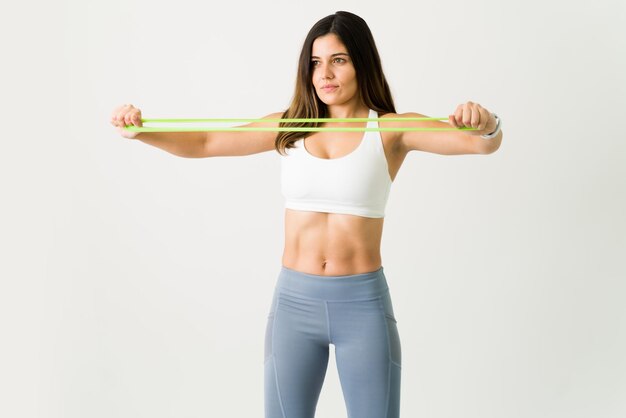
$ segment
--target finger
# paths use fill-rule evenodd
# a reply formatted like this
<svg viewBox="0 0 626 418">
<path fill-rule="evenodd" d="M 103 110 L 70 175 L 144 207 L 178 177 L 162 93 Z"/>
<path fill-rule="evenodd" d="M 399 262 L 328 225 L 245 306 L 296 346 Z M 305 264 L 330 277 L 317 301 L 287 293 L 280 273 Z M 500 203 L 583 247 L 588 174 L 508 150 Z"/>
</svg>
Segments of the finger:
<svg viewBox="0 0 626 418">
<path fill-rule="evenodd" d="M 132 116 L 132 112 L 127 112 L 124 116 L 124 125 L 127 126 L 132 124 L 131 120 Z"/>
<path fill-rule="evenodd" d="M 455 120 L 458 128 L 459 127 L 463 127 L 463 117 L 464 105 L 460 105 L 457 108 L 456 112 L 455 110 Z"/>
<path fill-rule="evenodd" d="M 127 105 L 130 106 L 126 111 L 126 115 L 124 117 L 124 121 L 127 127 L 128 126 L 133 124 L 133 118 L 137 112 L 138 111 L 134 109 L 133 110 L 132 105 Z"/>
<path fill-rule="evenodd" d="M 479 130 L 484 130 L 489 122 L 491 117 L 491 116 L 490 112 L 486 109 L 482 107 L 480 107 L 481 117 L 481 123 L 479 127 Z"/>
<path fill-rule="evenodd" d="M 127 115 L 128 117 L 128 125 L 133 125 L 135 119 L 138 111 L 136 108 L 132 108 L 134 109 L 129 110 Z"/>
<path fill-rule="evenodd" d="M 463 125 L 467 127 L 471 126 L 471 122 L 472 112 L 471 105 L 470 107 L 469 103 L 464 106 L 463 111 L 462 122 L 463 120 Z"/>
<path fill-rule="evenodd" d="M 115 122 L 119 125 L 125 121 L 125 117 L 128 111 L 128 108 L 133 106 L 129 104 L 124 104 L 120 106 L 119 106 L 114 113 L 115 114 L 114 118 Z"/>
<path fill-rule="evenodd" d="M 470 108 L 472 109 L 471 118 L 471 124 L 472 128 L 478 128 L 478 127 L 481 122 L 481 116 L 479 107 L 476 103 Z"/>
<path fill-rule="evenodd" d="M 113 113 L 116 118 L 121 115 L 124 114 L 128 106 L 131 106 L 127 104 L 123 104 L 123 105 L 117 107 Z"/>
<path fill-rule="evenodd" d="M 456 122 L 455 117 L 454 115 L 449 115 L 449 122 L 453 127 L 458 128 L 458 126 Z"/>
<path fill-rule="evenodd" d="M 489 120 L 485 114 L 485 110 L 481 105 L 477 104 L 476 105 L 476 112 L 478 115 L 478 122 L 475 127 L 478 130 L 482 130 Z"/>
<path fill-rule="evenodd" d="M 124 111 L 118 111 L 115 117 L 115 122 L 117 126 L 120 126 L 123 120 Z"/>
</svg>

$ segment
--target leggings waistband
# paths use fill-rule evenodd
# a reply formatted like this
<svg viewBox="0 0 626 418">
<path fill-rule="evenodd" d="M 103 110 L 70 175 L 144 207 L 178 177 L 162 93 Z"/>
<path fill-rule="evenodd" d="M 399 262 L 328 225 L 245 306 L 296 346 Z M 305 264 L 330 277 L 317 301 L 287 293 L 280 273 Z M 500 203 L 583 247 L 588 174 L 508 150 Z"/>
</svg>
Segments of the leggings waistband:
<svg viewBox="0 0 626 418">
<path fill-rule="evenodd" d="M 347 275 L 325 276 L 301 272 L 282 266 L 275 286 L 280 291 L 309 298 L 332 301 L 349 301 L 373 299 L 388 291 L 388 286 L 382 265 L 377 271 Z"/>
</svg>

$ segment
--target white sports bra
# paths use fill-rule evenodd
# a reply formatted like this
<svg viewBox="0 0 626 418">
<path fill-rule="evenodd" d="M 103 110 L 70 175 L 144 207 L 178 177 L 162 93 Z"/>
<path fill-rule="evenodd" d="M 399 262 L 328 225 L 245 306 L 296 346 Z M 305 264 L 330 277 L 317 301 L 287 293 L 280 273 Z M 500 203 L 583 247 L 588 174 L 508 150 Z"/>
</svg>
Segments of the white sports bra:
<svg viewBox="0 0 626 418">
<path fill-rule="evenodd" d="M 281 191 L 285 199 L 285 207 L 291 209 L 320 212 L 347 214 L 375 218 L 384 217 L 392 180 L 389 175 L 387 162 L 380 132 L 365 132 L 358 147 L 349 154 L 338 158 L 327 159 L 314 156 L 307 151 L 302 138 L 294 143 L 295 148 L 285 149 L 286 156 L 281 155 Z M 377 121 L 368 121 L 367 128 L 379 127 Z M 368 118 L 378 118 L 377 112 L 370 110 Z"/>
</svg>

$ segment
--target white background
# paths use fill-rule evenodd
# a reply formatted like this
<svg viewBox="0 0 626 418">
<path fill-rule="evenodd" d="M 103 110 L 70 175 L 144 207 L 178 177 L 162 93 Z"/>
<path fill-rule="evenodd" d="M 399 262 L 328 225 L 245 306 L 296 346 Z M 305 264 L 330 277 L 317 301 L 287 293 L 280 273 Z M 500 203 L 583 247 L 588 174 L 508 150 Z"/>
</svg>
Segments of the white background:
<svg viewBox="0 0 626 418">
<path fill-rule="evenodd" d="M 281 262 L 284 229 L 278 153 L 270 152 L 237 158 L 186 159 L 120 136 L 108 122 L 114 107 L 128 102 L 142 109 L 144 118 L 258 117 L 287 108 L 293 92 L 297 59 L 306 34 L 315 21 L 338 10 L 349 10 L 365 18 L 374 34 L 398 110 L 442 117 L 470 99 L 497 113 L 503 119 L 504 143 L 495 154 L 450 156 L 412 152 L 392 185 L 381 252 L 401 335 L 403 358 L 401 409 L 403 417 L 527 418 L 626 417 L 626 218 L 626 136 L 622 122 L 626 103 L 626 7 L 624 1 L 502 1 L 380 2 L 321 0 L 316 2 L 68 1 L 14 3 L 0 15 L 2 47 L 1 107 L 2 117 L 0 251 L 0 415 L 8 417 L 94 418 L 129 417 L 263 417 L 263 343 L 266 315 Z M 332 353 L 316 417 L 327 418 L 347 416 Z"/>
</svg>

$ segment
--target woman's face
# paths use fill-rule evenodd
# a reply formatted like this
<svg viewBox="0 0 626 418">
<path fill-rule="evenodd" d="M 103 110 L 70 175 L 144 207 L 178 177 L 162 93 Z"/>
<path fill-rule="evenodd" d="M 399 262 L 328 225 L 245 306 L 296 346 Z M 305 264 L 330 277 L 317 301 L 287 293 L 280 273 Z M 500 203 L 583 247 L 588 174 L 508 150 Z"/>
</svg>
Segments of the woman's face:
<svg viewBox="0 0 626 418">
<path fill-rule="evenodd" d="M 343 104 L 358 98 L 358 88 L 356 76 L 356 72 L 351 59 L 345 46 L 337 35 L 330 33 L 329 34 L 316 38 L 312 46 L 312 56 L 311 60 L 312 70 L 312 82 L 317 94 L 321 101 L 328 105 L 332 105 Z"/>
</svg>

